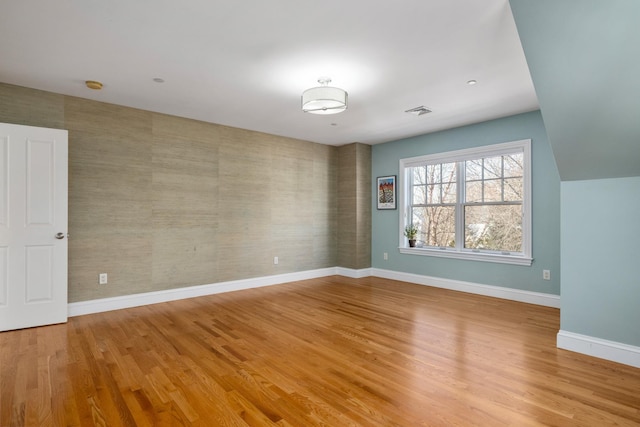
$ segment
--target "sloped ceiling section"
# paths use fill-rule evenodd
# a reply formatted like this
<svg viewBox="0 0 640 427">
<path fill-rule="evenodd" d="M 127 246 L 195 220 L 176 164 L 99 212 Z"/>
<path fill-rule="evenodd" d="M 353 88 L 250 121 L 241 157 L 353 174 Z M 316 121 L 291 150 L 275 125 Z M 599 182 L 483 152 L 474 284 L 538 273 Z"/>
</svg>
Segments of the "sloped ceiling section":
<svg viewBox="0 0 640 427">
<path fill-rule="evenodd" d="M 536 91 L 545 125 L 562 181 L 640 176 L 640 0 L 510 0 L 512 10 Z"/>
</svg>

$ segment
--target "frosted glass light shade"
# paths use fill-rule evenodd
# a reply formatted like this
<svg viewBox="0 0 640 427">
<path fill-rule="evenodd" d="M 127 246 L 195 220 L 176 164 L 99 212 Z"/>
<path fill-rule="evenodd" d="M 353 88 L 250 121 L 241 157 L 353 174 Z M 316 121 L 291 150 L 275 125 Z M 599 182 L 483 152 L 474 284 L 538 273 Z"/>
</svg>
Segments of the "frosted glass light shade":
<svg viewBox="0 0 640 427">
<path fill-rule="evenodd" d="M 302 111 L 317 114 L 335 114 L 347 110 L 347 102 L 348 96 L 347 92 L 339 88 L 326 86 L 319 86 L 304 91 L 302 95 Z"/>
</svg>

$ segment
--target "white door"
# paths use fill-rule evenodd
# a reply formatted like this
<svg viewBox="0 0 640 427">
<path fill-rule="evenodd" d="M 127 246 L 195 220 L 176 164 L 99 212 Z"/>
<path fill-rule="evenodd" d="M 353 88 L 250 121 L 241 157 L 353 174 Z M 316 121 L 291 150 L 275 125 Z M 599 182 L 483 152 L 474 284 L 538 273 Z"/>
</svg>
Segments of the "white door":
<svg viewBox="0 0 640 427">
<path fill-rule="evenodd" d="M 63 322 L 67 321 L 67 225 L 68 221 L 67 202 L 67 168 L 68 138 L 66 130 L 49 129 L 0 123 L 0 331 L 10 330 Z"/>
</svg>

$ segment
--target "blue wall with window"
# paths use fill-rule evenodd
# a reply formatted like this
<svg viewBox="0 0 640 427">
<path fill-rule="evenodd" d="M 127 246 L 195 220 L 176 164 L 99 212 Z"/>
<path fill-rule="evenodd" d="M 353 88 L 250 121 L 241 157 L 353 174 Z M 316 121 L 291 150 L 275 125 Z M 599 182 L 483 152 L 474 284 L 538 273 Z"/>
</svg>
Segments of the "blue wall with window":
<svg viewBox="0 0 640 427">
<path fill-rule="evenodd" d="M 405 254 L 401 254 L 398 249 L 399 237 L 399 210 L 376 210 L 376 188 L 373 188 L 372 241 L 372 267 L 388 270 L 543 293 L 560 295 L 560 180 L 540 112 L 537 111 L 377 145 L 372 148 L 372 182 L 376 183 L 376 176 L 399 175 L 399 159 L 526 139 L 532 140 L 532 226 L 533 262 L 531 266 L 523 266 Z M 543 280 L 543 270 L 551 270 L 551 281 Z M 427 115 L 415 120 L 429 120 Z M 383 258 L 385 251 L 388 255 L 388 261 Z"/>
</svg>

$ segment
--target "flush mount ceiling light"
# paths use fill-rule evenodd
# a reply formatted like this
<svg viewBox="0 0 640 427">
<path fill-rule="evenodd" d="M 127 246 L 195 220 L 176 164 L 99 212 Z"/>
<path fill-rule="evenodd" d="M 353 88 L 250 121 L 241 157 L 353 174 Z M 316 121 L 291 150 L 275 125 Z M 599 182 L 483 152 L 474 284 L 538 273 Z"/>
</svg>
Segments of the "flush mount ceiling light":
<svg viewBox="0 0 640 427">
<path fill-rule="evenodd" d="M 302 93 L 302 108 L 303 112 L 307 112 L 315 114 L 335 114 L 347 110 L 347 100 L 348 96 L 347 92 L 342 89 L 328 86 L 331 81 L 329 77 L 320 77 L 318 80 L 321 86 L 308 89 Z"/>
</svg>

